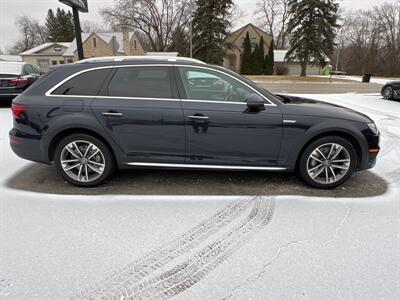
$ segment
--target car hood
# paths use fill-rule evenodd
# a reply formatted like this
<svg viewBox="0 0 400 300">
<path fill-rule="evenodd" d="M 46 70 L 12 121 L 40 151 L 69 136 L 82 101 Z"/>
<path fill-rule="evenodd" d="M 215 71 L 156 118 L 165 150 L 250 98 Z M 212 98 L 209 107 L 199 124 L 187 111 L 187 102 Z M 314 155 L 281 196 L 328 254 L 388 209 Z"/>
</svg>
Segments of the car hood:
<svg viewBox="0 0 400 300">
<path fill-rule="evenodd" d="M 277 94 L 276 96 L 285 104 L 281 106 L 282 113 L 285 115 L 296 115 L 318 117 L 341 119 L 366 123 L 373 122 L 369 117 L 361 113 L 354 110 L 337 105 L 315 100 L 301 97 L 292 96 Z"/>
</svg>

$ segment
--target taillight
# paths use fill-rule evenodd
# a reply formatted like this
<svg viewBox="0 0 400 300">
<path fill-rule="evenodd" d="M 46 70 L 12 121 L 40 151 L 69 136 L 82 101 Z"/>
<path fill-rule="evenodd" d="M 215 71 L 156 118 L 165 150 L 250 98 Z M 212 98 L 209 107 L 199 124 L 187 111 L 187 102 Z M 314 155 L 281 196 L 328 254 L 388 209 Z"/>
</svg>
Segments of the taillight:
<svg viewBox="0 0 400 300">
<path fill-rule="evenodd" d="M 14 79 L 9 80 L 9 85 L 12 86 L 22 85 L 27 84 L 29 80 L 28 78 L 19 77 Z"/>
<path fill-rule="evenodd" d="M 11 107 L 12 112 L 13 116 L 15 119 L 19 119 L 23 117 L 26 111 L 27 106 L 19 104 L 15 104 L 13 103 Z"/>
</svg>

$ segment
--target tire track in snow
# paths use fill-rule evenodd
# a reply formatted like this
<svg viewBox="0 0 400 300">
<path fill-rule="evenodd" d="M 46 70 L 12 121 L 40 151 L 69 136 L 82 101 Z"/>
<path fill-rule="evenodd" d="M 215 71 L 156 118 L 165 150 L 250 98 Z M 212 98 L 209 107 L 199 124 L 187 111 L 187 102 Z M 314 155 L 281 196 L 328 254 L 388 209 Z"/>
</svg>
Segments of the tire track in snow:
<svg viewBox="0 0 400 300">
<path fill-rule="evenodd" d="M 0 298 L 8 296 L 8 292 L 7 291 L 12 285 L 11 281 L 4 279 L 0 279 Z"/>
<path fill-rule="evenodd" d="M 201 223 L 170 242 L 168 244 L 150 252 L 145 256 L 134 261 L 127 266 L 110 275 L 105 279 L 92 286 L 85 289 L 77 295 L 71 297 L 74 299 L 82 299 L 95 298 L 109 290 L 111 290 L 122 283 L 130 281 L 137 282 L 156 271 L 176 258 L 184 254 L 189 250 L 195 247 L 200 243 L 238 217 L 238 215 L 248 208 L 253 198 L 248 197 L 234 202 L 216 213 Z"/>
<path fill-rule="evenodd" d="M 193 256 L 189 258 L 183 263 L 178 264 L 159 275 L 139 283 L 131 280 L 122 283 L 114 289 L 106 291 L 102 294 L 92 295 L 94 299 L 148 299 L 159 298 L 163 299 L 172 297 L 180 293 L 189 288 L 202 279 L 235 252 L 256 230 L 270 222 L 272 218 L 274 203 L 272 198 L 265 199 L 260 197 L 254 201 L 254 205 L 250 213 L 244 220 L 227 232 L 200 250 Z"/>
</svg>

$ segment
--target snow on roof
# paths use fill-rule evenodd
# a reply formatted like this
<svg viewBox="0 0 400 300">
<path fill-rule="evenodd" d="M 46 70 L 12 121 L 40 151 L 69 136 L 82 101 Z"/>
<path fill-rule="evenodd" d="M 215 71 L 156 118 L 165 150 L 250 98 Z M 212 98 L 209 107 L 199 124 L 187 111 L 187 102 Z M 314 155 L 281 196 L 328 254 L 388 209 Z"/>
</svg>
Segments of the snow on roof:
<svg viewBox="0 0 400 300">
<path fill-rule="evenodd" d="M 0 55 L 0 61 L 17 62 L 22 62 L 22 57 L 18 55 Z"/>
<path fill-rule="evenodd" d="M 106 42 L 106 43 L 111 44 L 113 37 L 117 38 L 116 39 L 117 44 L 118 48 L 117 51 L 120 53 L 124 53 L 123 44 L 123 33 L 121 32 L 94 32 L 97 36 Z M 76 39 L 74 39 L 71 44 L 66 51 L 65 50 L 64 56 L 73 56 L 75 51 L 77 50 Z M 94 33 L 82 33 L 82 43 L 83 43 Z M 134 32 L 129 32 L 129 39 L 131 39 L 134 34 Z"/>
<path fill-rule="evenodd" d="M 274 50 L 274 62 L 285 62 L 285 57 L 288 50 Z"/>
<path fill-rule="evenodd" d="M 279 63 L 285 62 L 286 61 L 285 59 L 286 53 L 289 51 L 287 50 L 274 50 L 274 62 Z M 328 62 L 330 62 L 330 59 L 327 57 L 325 57 L 325 61 Z M 293 59 L 292 62 L 300 62 L 296 59 Z"/>
<path fill-rule="evenodd" d="M 54 45 L 61 45 L 68 48 L 69 47 L 71 43 L 65 42 L 48 42 L 33 48 L 22 53 L 19 55 L 29 55 L 34 54 L 38 52 L 48 48 Z"/>
</svg>

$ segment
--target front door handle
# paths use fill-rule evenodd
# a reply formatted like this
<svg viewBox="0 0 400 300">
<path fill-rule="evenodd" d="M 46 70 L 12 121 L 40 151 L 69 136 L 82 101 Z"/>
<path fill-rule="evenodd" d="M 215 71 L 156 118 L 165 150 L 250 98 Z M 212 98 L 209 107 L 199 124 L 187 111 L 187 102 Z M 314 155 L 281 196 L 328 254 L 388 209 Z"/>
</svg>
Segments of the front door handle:
<svg viewBox="0 0 400 300">
<path fill-rule="evenodd" d="M 123 114 L 119 112 L 114 112 L 111 111 L 107 112 L 103 112 L 102 114 L 103 116 L 114 117 L 122 117 L 123 115 Z"/>
<path fill-rule="evenodd" d="M 193 116 L 189 116 L 187 117 L 191 120 L 208 120 L 209 118 L 210 117 L 199 115 L 191 115 Z"/>
</svg>

